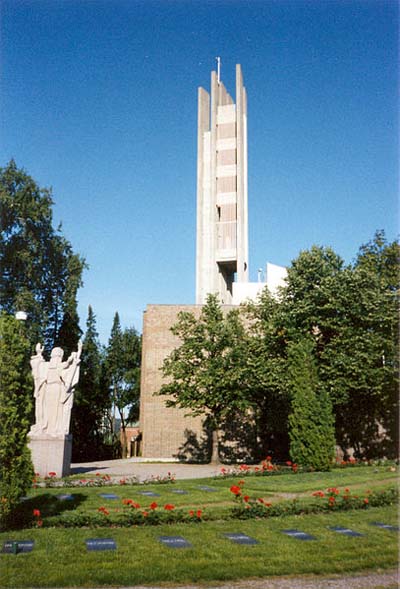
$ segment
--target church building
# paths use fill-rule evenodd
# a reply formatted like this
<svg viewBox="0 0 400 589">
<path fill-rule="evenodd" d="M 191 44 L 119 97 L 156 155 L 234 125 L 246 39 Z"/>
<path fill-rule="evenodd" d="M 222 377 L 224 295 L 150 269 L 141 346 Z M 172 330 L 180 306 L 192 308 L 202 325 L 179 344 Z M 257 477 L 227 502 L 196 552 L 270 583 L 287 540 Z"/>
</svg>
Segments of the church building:
<svg viewBox="0 0 400 589">
<path fill-rule="evenodd" d="M 165 397 L 154 395 L 163 385 L 161 369 L 164 360 L 179 343 L 170 330 L 177 320 L 179 311 L 189 311 L 198 316 L 209 292 L 217 294 L 224 310 L 250 299 L 255 300 L 266 285 L 273 292 L 285 280 L 286 268 L 267 263 L 267 280 L 263 281 L 259 270 L 259 282 L 249 283 L 248 238 L 247 143 L 247 97 L 240 65 L 236 65 L 236 88 L 235 103 L 220 79 L 220 61 L 217 57 L 217 71 L 211 72 L 211 93 L 199 87 L 198 96 L 197 210 L 196 269 L 196 305 L 148 305 L 144 314 L 141 380 L 140 427 L 142 434 L 142 458 L 165 459 L 184 458 L 191 451 L 195 454 L 205 442 L 202 417 L 187 417 L 184 410 L 165 407 Z"/>
</svg>

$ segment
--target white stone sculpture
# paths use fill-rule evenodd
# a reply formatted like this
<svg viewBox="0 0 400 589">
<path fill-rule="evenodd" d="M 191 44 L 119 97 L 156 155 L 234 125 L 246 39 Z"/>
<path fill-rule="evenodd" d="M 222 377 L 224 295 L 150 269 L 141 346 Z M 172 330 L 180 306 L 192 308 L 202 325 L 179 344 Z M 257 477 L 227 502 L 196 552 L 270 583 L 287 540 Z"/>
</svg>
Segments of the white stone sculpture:
<svg viewBox="0 0 400 589">
<path fill-rule="evenodd" d="M 32 426 L 30 434 L 35 436 L 45 434 L 52 436 L 63 436 L 68 435 L 69 431 L 71 413 L 73 402 L 74 388 L 77 384 L 79 379 L 80 361 L 82 342 L 78 342 L 78 352 L 73 352 L 66 361 L 62 361 L 64 351 L 57 347 L 52 350 L 49 363 L 43 357 L 43 348 L 39 342 L 36 346 L 36 354 L 31 357 L 31 366 L 34 379 L 35 417 L 36 423 Z"/>
</svg>

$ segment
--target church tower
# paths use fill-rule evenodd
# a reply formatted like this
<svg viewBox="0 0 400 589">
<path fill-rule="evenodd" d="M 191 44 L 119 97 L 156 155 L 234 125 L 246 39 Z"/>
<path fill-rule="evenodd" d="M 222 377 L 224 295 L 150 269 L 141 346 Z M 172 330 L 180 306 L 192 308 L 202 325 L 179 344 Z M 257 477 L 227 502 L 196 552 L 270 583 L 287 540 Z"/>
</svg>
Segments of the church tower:
<svg viewBox="0 0 400 589">
<path fill-rule="evenodd" d="M 211 72 L 211 95 L 201 87 L 198 92 L 198 149 L 197 172 L 197 240 L 196 263 L 196 304 L 204 304 L 209 293 L 217 293 L 222 304 L 232 304 L 233 282 L 248 283 L 248 206 L 247 183 L 247 99 L 240 65 L 236 65 L 236 105 L 220 79 L 220 61 L 217 57 L 217 72 Z"/>
</svg>

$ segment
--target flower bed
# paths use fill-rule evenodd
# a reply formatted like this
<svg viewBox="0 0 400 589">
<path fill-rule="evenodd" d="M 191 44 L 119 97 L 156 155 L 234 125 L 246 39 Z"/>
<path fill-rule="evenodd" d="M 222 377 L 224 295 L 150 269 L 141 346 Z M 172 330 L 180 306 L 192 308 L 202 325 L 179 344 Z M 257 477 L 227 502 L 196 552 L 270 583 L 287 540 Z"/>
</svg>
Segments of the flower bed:
<svg viewBox="0 0 400 589">
<path fill-rule="evenodd" d="M 176 508 L 175 504 L 167 503 L 160 505 L 154 501 L 150 504 L 144 506 L 131 499 L 123 499 L 121 504 L 116 507 L 99 507 L 96 513 L 78 513 L 70 511 L 59 516 L 54 516 L 47 519 L 42 517 L 38 509 L 33 510 L 33 527 L 122 527 L 176 523 L 199 523 L 203 521 L 218 520 L 282 517 L 290 515 L 300 515 L 333 511 L 357 509 L 366 509 L 377 506 L 390 505 L 398 501 L 398 488 L 392 488 L 379 492 L 373 492 L 369 491 L 363 496 L 352 494 L 347 487 L 342 491 L 336 487 L 315 491 L 307 498 L 279 501 L 275 503 L 265 501 L 262 497 L 250 497 L 244 490 L 245 480 L 240 480 L 237 485 L 231 485 L 230 490 L 234 500 L 234 505 L 225 511 L 221 510 L 208 513 L 198 507 L 184 508 Z"/>
</svg>

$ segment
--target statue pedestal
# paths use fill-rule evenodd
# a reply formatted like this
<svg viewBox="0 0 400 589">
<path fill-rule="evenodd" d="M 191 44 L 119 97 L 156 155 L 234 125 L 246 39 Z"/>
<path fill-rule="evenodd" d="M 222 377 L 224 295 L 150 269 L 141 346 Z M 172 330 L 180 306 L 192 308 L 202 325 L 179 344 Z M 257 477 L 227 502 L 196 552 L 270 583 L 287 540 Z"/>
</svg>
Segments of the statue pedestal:
<svg viewBox="0 0 400 589">
<path fill-rule="evenodd" d="M 72 449 L 72 435 L 65 435 L 53 436 L 45 434 L 37 434 L 29 433 L 28 437 L 29 441 L 28 445 L 31 451 L 32 459 L 34 470 L 41 477 L 49 476 L 49 473 L 56 473 L 56 477 L 61 477 L 68 476 L 70 472 L 71 457 Z"/>
</svg>

